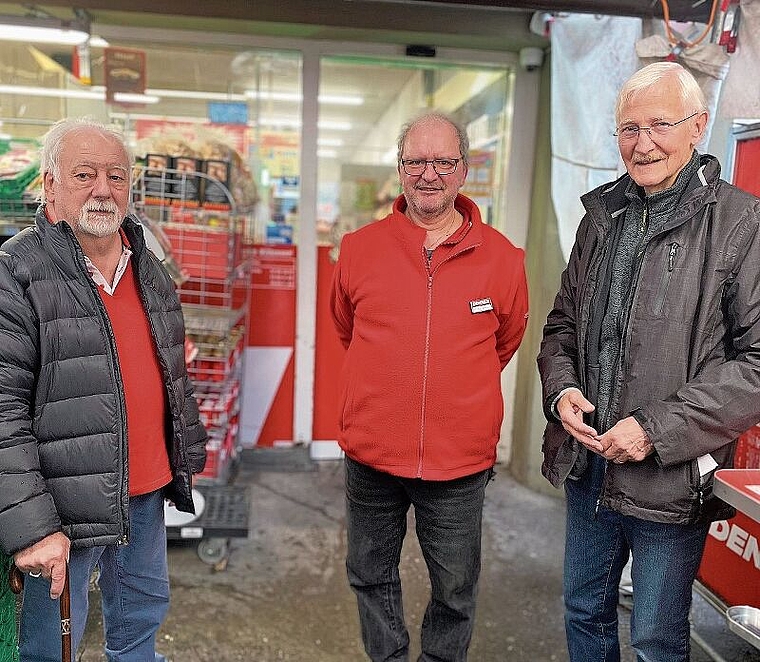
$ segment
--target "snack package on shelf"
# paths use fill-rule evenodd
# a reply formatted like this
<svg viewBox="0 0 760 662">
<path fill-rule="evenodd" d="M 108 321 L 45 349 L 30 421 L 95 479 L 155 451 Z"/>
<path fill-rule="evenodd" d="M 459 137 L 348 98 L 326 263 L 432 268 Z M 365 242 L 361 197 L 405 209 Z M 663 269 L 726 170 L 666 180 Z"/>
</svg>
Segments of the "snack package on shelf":
<svg viewBox="0 0 760 662">
<path fill-rule="evenodd" d="M 225 210 L 231 208 L 230 179 L 231 163 L 227 161 L 207 159 L 203 161 L 203 172 L 208 175 L 208 178 L 203 180 L 204 186 L 203 185 L 202 203 L 204 208 L 210 209 Z"/>
<path fill-rule="evenodd" d="M 172 189 L 173 195 L 172 204 L 191 208 L 199 206 L 201 201 L 200 188 L 201 190 L 201 179 L 197 174 L 201 168 L 201 160 L 191 156 L 177 156 L 172 158 L 173 180 Z"/>
<path fill-rule="evenodd" d="M 171 162 L 171 158 L 166 154 L 150 153 L 145 156 L 144 184 L 145 190 L 145 200 L 146 204 L 163 204 L 171 190 L 171 181 L 166 171 Z"/>
</svg>

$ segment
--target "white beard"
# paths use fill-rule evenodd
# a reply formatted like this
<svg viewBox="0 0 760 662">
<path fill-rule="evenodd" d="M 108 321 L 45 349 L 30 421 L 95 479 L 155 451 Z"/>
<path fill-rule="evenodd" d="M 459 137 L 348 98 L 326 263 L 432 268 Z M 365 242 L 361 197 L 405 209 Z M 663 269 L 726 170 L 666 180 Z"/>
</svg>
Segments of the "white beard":
<svg viewBox="0 0 760 662">
<path fill-rule="evenodd" d="M 79 215 L 77 226 L 80 232 L 98 237 L 105 237 L 113 234 L 117 232 L 123 219 L 118 206 L 112 201 L 104 201 L 100 202 L 92 200 L 86 203 L 82 208 Z M 91 218 L 89 212 L 109 212 L 110 215 L 102 219 Z"/>
</svg>

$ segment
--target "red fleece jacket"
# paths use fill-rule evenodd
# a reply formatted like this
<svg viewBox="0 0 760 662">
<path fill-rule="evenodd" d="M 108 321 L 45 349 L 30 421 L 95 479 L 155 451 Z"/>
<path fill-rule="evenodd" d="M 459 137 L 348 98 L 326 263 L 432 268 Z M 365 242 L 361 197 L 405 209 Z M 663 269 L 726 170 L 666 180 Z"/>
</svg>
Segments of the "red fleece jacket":
<svg viewBox="0 0 760 662">
<path fill-rule="evenodd" d="M 423 251 L 425 231 L 405 217 L 406 200 L 400 195 L 390 215 L 343 237 L 331 294 L 332 315 L 347 353 L 341 376 L 339 443 L 347 455 L 360 462 L 393 475 L 447 481 L 493 467 L 503 414 L 500 373 L 519 346 L 527 321 L 528 298 L 524 267 L 524 252 L 494 229 L 482 223 L 476 204 L 460 194 L 454 204 L 465 220 L 460 229 L 435 250 L 429 266 Z"/>
</svg>

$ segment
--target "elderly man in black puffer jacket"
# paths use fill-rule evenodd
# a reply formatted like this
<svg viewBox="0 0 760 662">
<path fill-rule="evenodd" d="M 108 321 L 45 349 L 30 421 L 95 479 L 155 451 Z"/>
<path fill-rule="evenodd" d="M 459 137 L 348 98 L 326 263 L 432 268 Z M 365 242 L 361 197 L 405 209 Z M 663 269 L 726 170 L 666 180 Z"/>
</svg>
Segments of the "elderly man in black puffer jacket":
<svg viewBox="0 0 760 662">
<path fill-rule="evenodd" d="M 67 558 L 70 570 L 73 651 L 81 639 L 86 621 L 88 583 L 92 569 L 99 566 L 108 659 L 139 662 L 163 659 L 154 651 L 155 635 L 168 609 L 169 593 L 163 513 L 164 498 L 170 498 L 181 510 L 192 511 L 192 475 L 204 469 L 206 436 L 184 362 L 184 326 L 181 306 L 168 273 L 146 247 L 141 226 L 126 214 L 130 193 L 131 155 L 121 134 L 92 120 L 61 120 L 45 136 L 41 158 L 44 197 L 34 225 L 6 242 L 0 252 L 0 548 L 14 556 L 17 567 L 27 573 L 20 633 L 21 661 L 59 659 L 60 637 L 57 600 L 62 592 Z"/>
</svg>

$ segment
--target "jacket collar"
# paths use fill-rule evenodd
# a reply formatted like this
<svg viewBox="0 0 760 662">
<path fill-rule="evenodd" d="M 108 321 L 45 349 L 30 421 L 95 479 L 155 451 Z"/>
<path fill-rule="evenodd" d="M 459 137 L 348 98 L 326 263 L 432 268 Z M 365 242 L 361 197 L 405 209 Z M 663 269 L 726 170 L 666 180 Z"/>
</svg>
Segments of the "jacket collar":
<svg viewBox="0 0 760 662">
<path fill-rule="evenodd" d="M 43 247 L 55 264 L 65 273 L 74 277 L 81 269 L 85 267 L 84 254 L 71 226 L 64 219 L 52 224 L 45 213 L 44 203 L 37 208 L 35 220 L 36 228 L 40 236 Z M 132 252 L 136 255 L 140 254 L 144 245 L 144 239 L 141 226 L 131 215 L 127 215 L 122 223 L 121 228 L 125 235 Z"/>
<path fill-rule="evenodd" d="M 666 227 L 670 227 L 684 221 L 705 205 L 715 201 L 715 187 L 720 177 L 720 164 L 714 156 L 707 154 L 698 155 L 699 167 L 686 186 L 673 221 L 669 222 Z M 599 187 L 580 197 L 583 206 L 597 224 L 604 223 L 607 218 L 615 219 L 624 212 L 630 201 L 626 194 L 627 189 L 633 182 L 630 176 L 626 173 L 614 181 Z"/>
<path fill-rule="evenodd" d="M 462 194 L 458 194 L 454 202 L 454 208 L 464 216 L 462 226 L 441 245 L 445 247 L 455 243 L 458 249 L 467 249 L 482 243 L 483 231 L 483 223 L 476 203 Z M 402 194 L 394 201 L 392 211 L 388 218 L 392 225 L 393 230 L 401 239 L 406 244 L 413 246 L 415 251 L 419 250 L 425 239 L 425 230 L 412 222 L 405 214 L 407 207 L 406 197 Z"/>
</svg>

